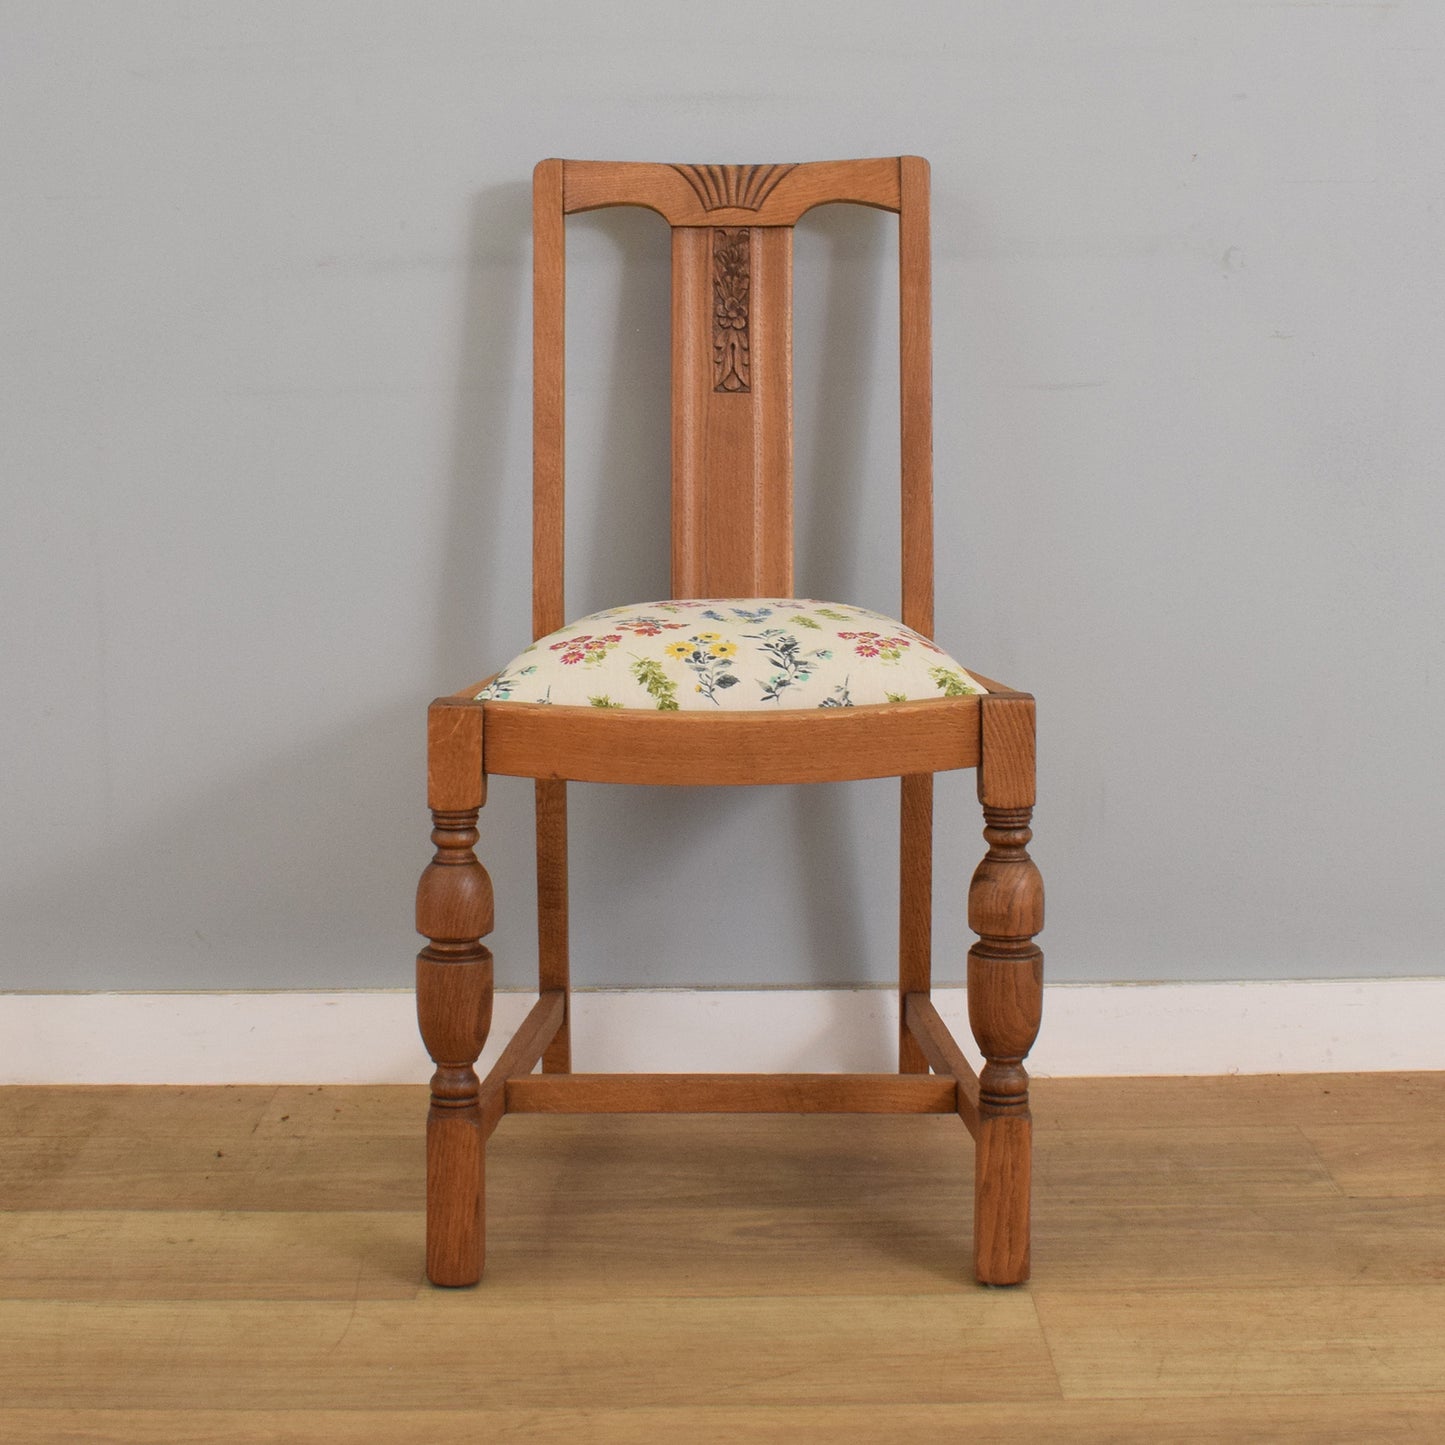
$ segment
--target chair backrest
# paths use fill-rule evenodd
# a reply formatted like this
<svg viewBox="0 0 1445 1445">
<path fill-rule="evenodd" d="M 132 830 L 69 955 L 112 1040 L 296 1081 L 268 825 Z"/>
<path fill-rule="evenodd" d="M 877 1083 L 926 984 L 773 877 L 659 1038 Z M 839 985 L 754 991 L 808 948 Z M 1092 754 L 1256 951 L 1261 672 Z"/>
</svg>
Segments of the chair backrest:
<svg viewBox="0 0 1445 1445">
<path fill-rule="evenodd" d="M 672 596 L 792 596 L 793 587 L 792 422 L 792 244 L 794 223 L 812 207 L 829 202 L 857 202 L 899 215 L 902 562 L 902 621 L 929 636 L 933 628 L 932 463 L 929 187 L 927 162 L 909 156 L 789 165 L 681 165 L 544 160 L 534 174 L 534 500 L 533 625 L 538 637 L 563 626 L 565 215 L 619 204 L 641 206 L 662 214 L 672 229 Z"/>
</svg>

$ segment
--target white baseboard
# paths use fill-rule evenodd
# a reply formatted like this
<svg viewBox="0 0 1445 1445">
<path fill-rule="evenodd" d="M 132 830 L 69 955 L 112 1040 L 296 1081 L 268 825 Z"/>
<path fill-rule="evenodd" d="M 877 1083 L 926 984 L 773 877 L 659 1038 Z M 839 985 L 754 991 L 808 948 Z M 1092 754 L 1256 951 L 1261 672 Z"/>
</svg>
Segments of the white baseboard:
<svg viewBox="0 0 1445 1445">
<path fill-rule="evenodd" d="M 418 1038 L 410 991 L 0 994 L 0 1083 L 42 1084 L 413 1083 L 426 1081 L 431 1069 Z M 1029 1062 L 1035 1076 L 1169 1075 L 1445 1069 L 1445 978 L 1423 979 L 1051 986 L 1045 990 L 1044 1026 Z M 674 990 L 579 991 L 573 998 L 574 1066 L 588 1071 L 887 1071 L 895 1065 L 896 997 L 887 989 Z M 499 991 L 484 1068 L 493 1060 L 535 996 Z M 938 988 L 934 1001 L 974 1063 L 963 989 Z"/>
</svg>

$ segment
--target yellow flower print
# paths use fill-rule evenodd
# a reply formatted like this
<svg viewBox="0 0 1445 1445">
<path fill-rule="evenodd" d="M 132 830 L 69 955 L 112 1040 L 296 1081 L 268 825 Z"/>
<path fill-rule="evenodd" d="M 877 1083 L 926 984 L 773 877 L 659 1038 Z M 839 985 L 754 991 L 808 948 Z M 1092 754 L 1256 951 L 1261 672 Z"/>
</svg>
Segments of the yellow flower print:
<svg viewBox="0 0 1445 1445">
<path fill-rule="evenodd" d="M 714 632 L 702 632 L 697 634 L 695 640 L 700 643 L 709 644 L 718 642 L 720 635 Z"/>
<path fill-rule="evenodd" d="M 667 655 L 677 658 L 685 658 L 694 650 L 690 643 L 676 642 L 668 645 L 665 650 Z"/>
<path fill-rule="evenodd" d="M 722 641 L 713 643 L 710 650 L 712 656 L 720 658 L 730 658 L 736 655 L 738 649 L 736 643 Z"/>
</svg>

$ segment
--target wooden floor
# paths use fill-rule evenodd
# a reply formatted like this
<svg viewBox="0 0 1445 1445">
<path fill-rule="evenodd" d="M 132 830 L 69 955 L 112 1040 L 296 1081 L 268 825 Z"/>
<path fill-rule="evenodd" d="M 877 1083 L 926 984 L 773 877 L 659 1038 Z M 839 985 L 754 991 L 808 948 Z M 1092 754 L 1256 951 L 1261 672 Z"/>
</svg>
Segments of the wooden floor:
<svg viewBox="0 0 1445 1445">
<path fill-rule="evenodd" d="M 515 1117 L 504 1120 L 491 1147 L 489 1275 L 478 1290 L 436 1292 L 422 1282 L 422 1091 L 402 1088 L 0 1089 L 0 1438 L 6 1441 L 205 1442 L 784 1442 L 788 1445 L 938 1441 L 1445 1441 L 1445 1074 L 1045 1082 L 1038 1083 L 1034 1282 L 1021 1290 L 982 1290 L 965 1276 L 971 1202 L 970 1144 L 956 1117 Z"/>
</svg>

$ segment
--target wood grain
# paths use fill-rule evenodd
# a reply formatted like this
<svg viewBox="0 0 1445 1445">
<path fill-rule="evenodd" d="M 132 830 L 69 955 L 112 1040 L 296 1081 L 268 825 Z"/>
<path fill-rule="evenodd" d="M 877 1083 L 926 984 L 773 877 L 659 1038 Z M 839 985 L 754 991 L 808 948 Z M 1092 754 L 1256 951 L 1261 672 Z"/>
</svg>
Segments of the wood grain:
<svg viewBox="0 0 1445 1445">
<path fill-rule="evenodd" d="M 537 780 L 534 785 L 536 830 L 538 936 L 538 984 L 540 992 L 560 991 L 563 999 L 563 1017 L 542 1059 L 545 1072 L 567 1072 L 571 1066 L 567 799 L 565 781 Z"/>
<path fill-rule="evenodd" d="M 428 807 L 434 811 L 459 812 L 479 809 L 485 804 L 486 788 L 482 764 L 483 705 L 473 700 L 448 697 L 435 700 L 428 710 Z"/>
<path fill-rule="evenodd" d="M 899 281 L 900 315 L 901 530 L 903 542 L 901 569 L 902 621 L 927 637 L 934 636 L 934 595 L 931 252 L 929 166 L 921 157 L 900 157 Z"/>
<path fill-rule="evenodd" d="M 1262 1157 L 1248 1170 L 1242 1160 L 1226 1165 L 1217 1146 L 1208 1165 L 1175 1191 L 1164 1185 L 1159 1168 L 1151 1168 L 1143 1138 L 1122 1143 L 1115 1168 L 1126 1177 L 1136 1170 L 1149 1181 L 1136 1200 L 1110 1203 L 1077 1184 L 1069 1194 L 1055 1193 L 1060 1173 L 1039 1130 L 1038 1169 L 1049 1176 L 1035 1201 L 1036 1265 L 1051 1294 L 1064 1291 L 1096 1296 L 1106 1280 L 1110 1289 L 1137 1290 L 1248 1287 L 1262 1290 L 1369 1284 L 1438 1285 L 1445 1277 L 1445 1197 L 1349 1200 L 1320 1187 L 1287 1155 L 1273 1174 Z M 1177 1173 L 1189 1172 L 1187 1138 L 1164 1145 Z M 1304 1191 L 1293 1190 L 1290 1179 L 1305 1179 Z M 1229 1174 L 1247 1182 L 1230 1187 Z"/>
<path fill-rule="evenodd" d="M 586 1441 L 588 1445 L 642 1445 L 683 1440 L 695 1445 L 915 1445 L 918 1440 L 1026 1440 L 1032 1445 L 1159 1445 L 1161 1439 L 1228 1445 L 1250 1440 L 1329 1442 L 1431 1442 L 1445 1433 L 1445 1396 L 1438 1394 L 1364 1395 L 1170 1398 L 1167 1435 L 1161 1435 L 1159 1401 L 1058 1401 L 1050 1398 L 946 1405 L 721 1405 L 612 1408 L 602 1405 L 536 1410 L 386 1410 L 230 1411 L 0 1410 L 0 1434 L 35 1445 L 173 1445 L 182 1438 L 190 1445 L 349 1445 L 381 1439 L 392 1445 L 435 1445 L 438 1440 L 506 1441 L 511 1445 Z"/>
<path fill-rule="evenodd" d="M 1300 1132 L 1291 1125 L 1138 1129 L 1096 1126 L 1053 1136 L 1048 1152 L 1039 1161 L 1040 1190 L 1063 1199 L 1085 1197 L 1115 1206 L 1156 1207 L 1167 1202 L 1181 1208 L 1203 1208 L 1222 1194 L 1249 1204 L 1294 1200 L 1340 1200 L 1342 1194 L 1317 1154 Z M 1116 1150 L 1128 1150 L 1128 1170 L 1120 1171 Z"/>
<path fill-rule="evenodd" d="M 979 1125 L 979 1079 L 929 998 L 924 993 L 912 992 L 905 995 L 903 1011 L 904 1025 L 930 1066 L 937 1074 L 955 1079 L 958 1085 L 957 1111 L 968 1128 L 976 1137 Z"/>
<path fill-rule="evenodd" d="M 971 879 L 968 908 L 969 924 L 980 936 L 968 954 L 968 1009 L 971 1029 L 985 1061 L 979 1075 L 974 1224 L 976 1273 L 981 1282 L 1016 1285 L 1030 1277 L 1032 1123 L 1024 1062 L 1039 1029 L 1042 1000 L 1042 953 L 1031 941 L 1043 924 L 1043 885 L 1028 852 L 1030 808 L 985 805 L 985 836 L 990 848 Z M 1026 766 L 1014 764 L 1008 796 L 1032 791 L 1032 752 Z M 1032 710 L 1007 702 L 993 711 L 1028 721 L 1027 738 L 1032 739 Z M 980 795 L 985 791 L 982 777 L 992 760 L 986 711 L 984 753 L 980 768 Z M 1025 732 L 1018 727 L 1009 735 L 1016 740 Z"/>
<path fill-rule="evenodd" d="M 84 1304 L 48 1301 L 0 1301 L 0 1336 L 13 1343 L 0 1356 L 0 1396 L 10 1408 L 110 1407 L 176 1409 L 202 1401 L 211 1408 L 304 1410 L 348 1405 L 363 1397 L 383 1409 L 416 1409 L 444 1398 L 457 1409 L 646 1406 L 681 1399 L 707 1404 L 812 1403 L 1004 1399 L 1056 1390 L 1052 1368 L 1029 1298 L 968 1293 L 882 1299 L 860 1314 L 853 1299 L 837 1296 L 586 1300 L 560 1310 L 552 1303 L 476 1293 L 428 1291 L 409 1301 L 293 1302 L 228 1301 L 224 1309 L 182 1300 Z M 971 1369 L 938 1370 L 938 1341 L 971 1359 Z"/>
<path fill-rule="evenodd" d="M 82 1210 L 297 1210 L 417 1209 L 422 1203 L 425 1156 L 420 1124 L 427 1114 L 425 1102 L 412 1113 L 409 1136 L 234 1137 L 216 1133 L 183 1131 L 170 1137 L 104 1133 L 78 1141 L 53 1134 L 8 1141 L 0 1153 L 0 1210 L 25 1210 L 60 1207 Z"/>
<path fill-rule="evenodd" d="M 721 303 L 717 295 L 717 228 L 679 228 L 673 232 L 672 361 L 672 594 L 677 597 L 791 597 L 793 589 L 792 464 L 792 230 L 787 228 L 741 228 L 736 245 L 745 242 L 748 278 L 745 329 L 725 334 L 744 337 L 748 362 L 745 391 L 722 390 L 716 382 L 715 333 Z"/>
<path fill-rule="evenodd" d="M 768 227 L 791 226 L 810 209 L 823 203 L 850 202 L 895 211 L 900 207 L 899 161 L 897 157 L 794 164 L 758 206 L 712 206 L 678 165 L 639 162 L 565 161 L 564 204 L 567 213 L 618 205 L 638 205 L 657 211 L 674 227 L 729 226 Z"/>
<path fill-rule="evenodd" d="M 508 1079 L 507 1112 L 605 1113 L 616 1112 L 946 1113 L 957 1110 L 954 1079 L 912 1075 L 812 1074 L 573 1074 Z"/>
<path fill-rule="evenodd" d="M 195 1210 L 122 1208 L 0 1212 L 0 1298 L 84 1301 L 171 1300 L 298 1300 L 411 1299 L 422 1285 L 422 1222 L 417 1212 L 234 1209 Z"/>
<path fill-rule="evenodd" d="M 565 236 L 563 210 L 563 162 L 553 159 L 540 162 L 534 172 L 533 199 L 533 544 L 532 567 L 534 640 L 565 626 L 564 539 L 565 401 Z"/>
<path fill-rule="evenodd" d="M 513 1077 L 526 1075 L 540 1062 L 565 1017 L 565 997 L 560 989 L 542 993 L 499 1056 L 479 1088 L 479 1105 L 484 1133 L 489 1135 L 506 1112 L 506 1082 Z"/>
<path fill-rule="evenodd" d="M 910 994 L 926 994 L 931 987 L 933 902 L 933 774 L 913 774 L 900 779 L 899 982 L 899 1070 L 904 1073 L 926 1073 L 929 1062 L 907 1019 L 907 999 Z"/>
<path fill-rule="evenodd" d="M 202 1086 L 74 1085 L 0 1085 L 0 1135 L 7 1147 L 0 1150 L 0 1169 L 4 1169 L 6 1151 L 22 1138 L 51 1138 L 73 1142 L 102 1134 L 140 1139 L 171 1139 L 203 1118 L 207 1132 L 227 1139 L 250 1136 L 278 1097 L 287 1091 L 283 1086 L 267 1085 L 211 1087 Z M 317 1086 L 305 1086 L 303 1094 L 324 1092 Z M 355 1097 L 344 1091 L 342 1097 Z"/>
<path fill-rule="evenodd" d="M 429 941 L 416 958 L 416 999 L 419 1030 L 435 1067 L 426 1122 L 427 1274 L 435 1284 L 457 1286 L 475 1283 L 483 1267 L 485 1234 L 484 1129 L 479 1107 L 478 1080 L 474 1066 L 489 1034 L 493 1003 L 493 956 L 480 940 L 493 926 L 493 894 L 490 878 L 475 856 L 477 808 L 448 812 L 433 810 L 435 856 L 423 873 L 417 890 L 416 927 Z M 430 736 L 428 757 L 447 756 L 458 746 L 455 732 Z"/>
<path fill-rule="evenodd" d="M 1039 1126 L 1064 1135 L 1099 1124 L 1096 1109 L 1101 1090 L 1117 1089 L 1127 1102 L 1128 1117 L 1112 1121 L 1119 1127 L 1138 1129 L 1273 1126 L 1288 1122 L 1307 1130 L 1320 1125 L 1324 1137 L 1333 1137 L 1335 1126 L 1357 1124 L 1389 1124 L 1411 1117 L 1423 1120 L 1445 1116 L 1445 1071 L 1366 1074 L 1324 1074 L 1207 1076 L 1187 1079 L 1167 1077 L 1120 1079 L 1056 1078 L 1036 1083 L 1034 1106 Z M 1402 1157 L 1438 1158 L 1428 1146 L 1420 1156 L 1402 1150 Z"/>
<path fill-rule="evenodd" d="M 487 704 L 486 767 L 489 774 L 670 786 L 763 785 L 885 777 L 974 766 L 978 756 L 978 696 L 943 700 L 845 708 L 711 714 L 619 710 L 508 702 Z"/>
<path fill-rule="evenodd" d="M 1394 1118 L 1386 1127 L 1365 1124 L 1305 1125 L 1302 1131 L 1343 1193 L 1353 1196 L 1398 1197 L 1445 1195 L 1445 1148 L 1440 1147 L 1445 1135 L 1445 1113 L 1434 1112 Z"/>
<path fill-rule="evenodd" d="M 1060 1401 L 1050 1398 L 929 1405 L 671 1405 L 617 1408 L 604 1405 L 518 1410 L 407 1410 L 319 1409 L 302 1412 L 254 1410 L 0 1410 L 0 1436 L 37 1445 L 246 1445 L 351 1445 L 380 1439 L 390 1445 L 435 1445 L 438 1440 L 506 1441 L 510 1445 L 642 1445 L 683 1440 L 698 1445 L 914 1445 L 921 1440 L 1026 1440 L 1032 1445 L 1158 1445 L 1162 1439 L 1224 1445 L 1259 1439 L 1380 1445 L 1437 1440 L 1445 1431 L 1445 1394 L 1386 1394 L 1170 1397 L 1167 1434 L 1162 1433 L 1158 1400 Z"/>
<path fill-rule="evenodd" d="M 1071 1292 L 1037 1296 L 1039 1315 L 1050 1336 L 1062 1391 L 1067 1398 L 1213 1393 L 1270 1394 L 1286 1390 L 1317 1394 L 1433 1390 L 1441 1388 L 1442 1326 L 1445 1322 L 1445 1284 L 1413 1288 L 1378 1286 L 1288 1289 L 1273 1293 L 1247 1289 L 1113 1291 L 1088 1301 Z M 1090 1315 L 1087 1330 L 1081 1328 L 1085 1311 Z"/>
<path fill-rule="evenodd" d="M 421 1286 L 417 1118 L 425 1088 L 0 1089 L 0 1438 L 29 1442 L 314 1441 L 465 1439 L 889 1442 L 970 1437 L 1050 1441 L 1433 1440 L 1445 1434 L 1439 1355 L 1445 1311 L 1445 1193 L 1346 1196 L 1325 1164 L 1406 1115 L 1392 1139 L 1399 1181 L 1432 1188 L 1445 1155 L 1431 1112 L 1445 1097 L 1445 1074 L 1392 1076 L 1037 1081 L 1036 1281 L 1023 1291 L 980 1291 L 968 1282 L 964 1227 L 973 1172 L 955 1120 L 941 1115 L 531 1116 L 508 1119 L 489 1145 L 495 1238 L 485 1291 L 456 1294 Z"/>
<path fill-rule="evenodd" d="M 1035 800 L 1035 704 L 1032 697 L 1022 694 L 999 695 L 989 691 L 981 700 L 981 761 L 978 771 L 978 798 L 983 806 L 1012 810 L 1033 807 Z"/>
</svg>

